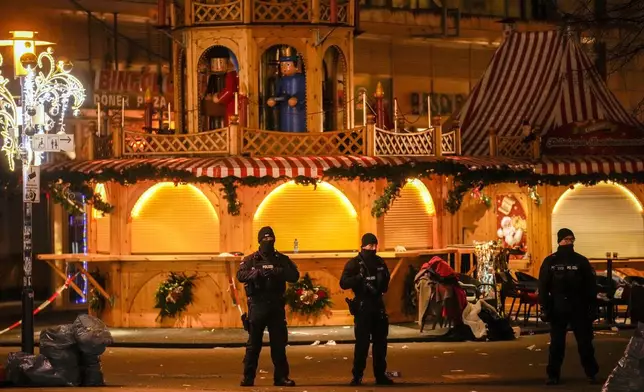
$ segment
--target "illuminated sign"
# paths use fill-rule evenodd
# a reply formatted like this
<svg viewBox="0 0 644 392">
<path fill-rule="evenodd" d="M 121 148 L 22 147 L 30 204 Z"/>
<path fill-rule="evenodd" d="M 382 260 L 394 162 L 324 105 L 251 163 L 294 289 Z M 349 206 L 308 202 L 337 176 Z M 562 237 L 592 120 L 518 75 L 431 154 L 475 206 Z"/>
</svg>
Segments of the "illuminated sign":
<svg viewBox="0 0 644 392">
<path fill-rule="evenodd" d="M 126 109 L 144 109 L 145 103 L 145 93 L 149 89 L 152 96 L 152 102 L 155 108 L 166 108 L 167 104 L 172 102 L 173 96 L 173 92 L 172 75 L 165 73 L 160 74 L 155 72 L 127 71 L 105 70 L 100 70 L 95 73 L 93 96 L 93 105 L 95 106 L 100 102 L 102 107 L 116 108 L 120 108 L 124 105 Z"/>
</svg>

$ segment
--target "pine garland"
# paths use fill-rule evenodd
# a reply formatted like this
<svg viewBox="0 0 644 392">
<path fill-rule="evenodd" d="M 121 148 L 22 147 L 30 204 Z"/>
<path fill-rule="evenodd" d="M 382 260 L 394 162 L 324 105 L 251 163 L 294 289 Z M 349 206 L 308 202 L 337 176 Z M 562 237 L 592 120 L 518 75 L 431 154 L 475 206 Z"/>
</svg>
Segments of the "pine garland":
<svg viewBox="0 0 644 392">
<path fill-rule="evenodd" d="M 496 168 L 480 168 L 473 170 L 461 163 L 447 160 L 423 162 L 410 162 L 395 166 L 381 165 L 366 167 L 357 165 L 347 168 L 331 168 L 325 172 L 323 178 L 298 177 L 294 178 L 251 177 L 239 178 L 235 177 L 215 178 L 204 176 L 198 176 L 186 171 L 155 167 L 149 164 L 142 164 L 118 170 L 107 168 L 95 173 L 84 173 L 65 170 L 59 170 L 41 173 L 43 189 L 50 194 L 54 201 L 63 205 L 71 213 L 83 212 L 79 201 L 69 196 L 77 193 L 83 195 L 86 203 L 105 213 L 110 213 L 114 207 L 101 199 L 100 195 L 94 193 L 94 184 L 99 183 L 115 182 L 122 185 L 132 185 L 142 181 L 171 181 L 177 184 L 192 184 L 219 185 L 231 215 L 239 215 L 242 207 L 237 196 L 237 188 L 242 187 L 253 187 L 276 184 L 293 179 L 297 184 L 314 185 L 319 181 L 359 180 L 363 182 L 371 182 L 385 179 L 388 185 L 372 206 L 372 215 L 376 217 L 383 216 L 398 196 L 407 179 L 412 178 L 428 178 L 436 175 L 454 177 L 454 187 L 449 191 L 446 203 L 446 209 L 453 214 L 459 210 L 466 194 L 474 189 L 481 191 L 489 185 L 504 183 L 516 183 L 521 186 L 536 187 L 540 185 L 569 186 L 579 183 L 586 185 L 594 185 L 600 182 L 609 181 L 624 184 L 635 183 L 644 184 L 644 172 L 632 173 L 562 175 L 540 175 L 531 170 L 517 170 L 508 166 Z M 0 172 L 0 193 L 19 193 L 21 189 L 18 167 L 15 172 Z M 536 192 L 530 191 L 532 198 L 537 205 L 541 201 Z"/>
</svg>

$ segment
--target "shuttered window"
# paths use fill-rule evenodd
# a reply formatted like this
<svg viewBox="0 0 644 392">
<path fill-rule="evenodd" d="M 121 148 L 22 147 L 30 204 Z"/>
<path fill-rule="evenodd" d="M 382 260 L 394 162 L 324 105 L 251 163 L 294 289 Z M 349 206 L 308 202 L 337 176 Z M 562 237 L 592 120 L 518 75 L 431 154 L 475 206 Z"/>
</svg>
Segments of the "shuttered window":
<svg viewBox="0 0 644 392">
<path fill-rule="evenodd" d="M 104 214 L 100 211 L 93 209 L 92 212 L 92 218 L 94 221 L 94 225 L 96 232 L 97 246 L 96 253 L 110 253 L 111 241 L 111 216 L 108 214 Z M 102 200 L 109 203 L 105 185 L 100 183 L 96 185 L 94 192 L 100 195 Z"/>
<path fill-rule="evenodd" d="M 215 253 L 219 252 L 220 246 L 220 225 L 218 216 L 212 204 L 204 194 L 199 189 L 192 185 L 180 185 L 176 186 L 172 183 L 161 183 L 153 186 L 141 196 L 131 211 L 131 253 L 136 254 L 160 254 Z"/>
<path fill-rule="evenodd" d="M 565 192 L 553 208 L 552 223 L 552 237 L 553 251 L 557 248 L 556 234 L 559 229 L 565 227 L 571 229 L 576 235 L 575 250 L 587 257 L 596 258 L 605 257 L 606 252 L 618 252 L 620 257 L 644 257 L 644 219 L 641 205 L 630 191 L 620 185 L 606 184 L 599 184 L 591 187 L 579 186 Z"/>
<path fill-rule="evenodd" d="M 398 246 L 403 246 L 407 249 L 426 249 L 432 247 L 433 239 L 433 217 L 435 213 L 433 202 L 428 190 L 422 182 L 418 180 L 414 180 L 407 183 L 402 189 L 400 195 L 393 203 L 390 209 L 384 217 L 385 239 L 385 248 L 391 250 Z"/>
<path fill-rule="evenodd" d="M 276 236 L 276 247 L 279 251 L 289 253 L 293 251 L 295 238 L 298 240 L 299 251 L 334 251 L 355 250 L 359 248 L 359 224 L 356 211 L 352 204 L 342 192 L 330 184 L 322 182 L 318 184 L 316 189 L 312 186 L 298 185 L 292 182 L 288 182 L 277 187 L 262 201 L 255 214 L 253 224 L 253 230 L 254 236 L 262 226 L 272 226 Z"/>
</svg>

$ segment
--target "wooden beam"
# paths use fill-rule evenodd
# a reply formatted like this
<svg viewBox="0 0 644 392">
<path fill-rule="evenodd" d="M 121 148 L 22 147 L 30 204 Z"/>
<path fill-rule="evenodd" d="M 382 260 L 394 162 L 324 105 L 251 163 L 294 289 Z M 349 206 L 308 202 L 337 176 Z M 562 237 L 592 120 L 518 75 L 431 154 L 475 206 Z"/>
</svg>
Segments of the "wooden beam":
<svg viewBox="0 0 644 392">
<path fill-rule="evenodd" d="M 112 300 L 111 296 L 107 293 L 103 287 L 92 277 L 90 273 L 83 268 L 84 267 L 79 266 L 79 268 L 83 274 L 88 280 L 99 292 L 111 305 Z"/>
<path fill-rule="evenodd" d="M 58 268 L 53 261 L 47 260 L 44 261 L 54 270 L 54 271 L 57 275 L 58 274 L 65 282 L 68 278 L 65 273 Z M 84 300 L 85 296 L 82 290 L 74 283 L 70 281 L 70 285 Z"/>
</svg>

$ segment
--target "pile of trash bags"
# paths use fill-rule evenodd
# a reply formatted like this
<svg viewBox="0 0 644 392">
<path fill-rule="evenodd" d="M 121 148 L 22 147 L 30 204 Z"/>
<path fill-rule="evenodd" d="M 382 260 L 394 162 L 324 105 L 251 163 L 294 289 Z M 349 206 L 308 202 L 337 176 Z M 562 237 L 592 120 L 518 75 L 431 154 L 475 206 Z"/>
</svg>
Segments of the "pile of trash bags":
<svg viewBox="0 0 644 392">
<path fill-rule="evenodd" d="M 602 389 L 602 392 L 639 392 L 644 391 L 644 322 L 639 322 L 635 333 L 626 348 L 624 355 L 620 360 L 608 378 Z"/>
<path fill-rule="evenodd" d="M 113 338 L 106 325 L 99 319 L 90 315 L 80 315 L 73 324 L 57 326 L 43 330 L 40 335 L 40 354 L 36 355 L 20 352 L 9 354 L 6 367 L 7 379 L 15 386 L 51 387 L 70 386 L 104 386 L 104 381 L 100 357 L 105 351 L 106 347 L 113 344 Z"/>
</svg>

